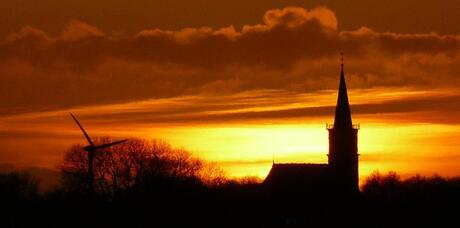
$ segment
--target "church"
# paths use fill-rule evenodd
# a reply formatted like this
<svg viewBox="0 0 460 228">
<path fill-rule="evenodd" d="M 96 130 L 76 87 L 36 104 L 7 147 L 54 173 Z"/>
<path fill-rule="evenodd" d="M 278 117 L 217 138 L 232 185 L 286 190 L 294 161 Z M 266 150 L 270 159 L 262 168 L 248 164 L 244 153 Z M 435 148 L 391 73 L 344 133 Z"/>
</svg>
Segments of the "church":
<svg viewBox="0 0 460 228">
<path fill-rule="evenodd" d="M 353 125 L 352 120 L 344 73 L 343 56 L 342 59 L 341 70 L 337 103 L 335 111 L 335 116 L 334 123 L 325 125 L 329 135 L 329 141 L 328 164 L 284 163 L 274 163 L 269 173 L 263 184 L 273 193 L 278 194 L 295 196 L 307 193 L 318 194 L 354 194 L 359 192 L 358 169 L 358 159 L 357 134 L 359 129 L 359 125 Z"/>
</svg>

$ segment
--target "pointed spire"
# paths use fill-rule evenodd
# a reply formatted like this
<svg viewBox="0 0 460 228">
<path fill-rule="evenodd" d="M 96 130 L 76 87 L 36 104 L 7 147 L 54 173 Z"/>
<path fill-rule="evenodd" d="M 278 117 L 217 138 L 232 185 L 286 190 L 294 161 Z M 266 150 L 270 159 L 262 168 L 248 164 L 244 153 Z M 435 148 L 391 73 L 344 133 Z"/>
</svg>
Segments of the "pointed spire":
<svg viewBox="0 0 460 228">
<path fill-rule="evenodd" d="M 344 53 L 342 52 L 340 53 L 341 57 L 341 69 L 343 75 L 344 60 Z"/>
<path fill-rule="evenodd" d="M 343 53 L 341 53 L 341 71 L 339 89 L 336 110 L 335 115 L 334 128 L 339 129 L 350 129 L 352 128 L 352 124 L 351 113 L 349 104 L 347 91 L 345 79 L 344 74 L 344 63 Z"/>
</svg>

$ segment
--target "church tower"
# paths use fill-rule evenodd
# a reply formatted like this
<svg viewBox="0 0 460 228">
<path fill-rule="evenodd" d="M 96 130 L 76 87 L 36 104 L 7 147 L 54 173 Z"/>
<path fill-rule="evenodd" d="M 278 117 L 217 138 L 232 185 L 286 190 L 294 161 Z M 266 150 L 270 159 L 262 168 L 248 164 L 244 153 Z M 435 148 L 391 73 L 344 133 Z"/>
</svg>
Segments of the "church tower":
<svg viewBox="0 0 460 228">
<path fill-rule="evenodd" d="M 329 149 L 328 160 L 329 166 L 333 174 L 335 181 L 339 186 L 338 186 L 346 191 L 355 192 L 359 192 L 358 171 L 358 158 L 357 135 L 359 129 L 359 125 L 353 125 L 351 115 L 350 107 L 348 99 L 346 84 L 344 74 L 343 53 L 342 56 L 341 72 L 338 95 L 334 124 L 328 124 L 327 129 L 329 133 Z"/>
</svg>

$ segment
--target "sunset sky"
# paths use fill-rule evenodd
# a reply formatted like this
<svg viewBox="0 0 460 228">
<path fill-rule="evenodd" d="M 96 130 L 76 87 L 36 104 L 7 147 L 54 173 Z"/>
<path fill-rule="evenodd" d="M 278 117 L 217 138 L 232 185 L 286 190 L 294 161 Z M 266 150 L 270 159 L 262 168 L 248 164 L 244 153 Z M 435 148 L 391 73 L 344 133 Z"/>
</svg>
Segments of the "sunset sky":
<svg viewBox="0 0 460 228">
<path fill-rule="evenodd" d="M 174 147 L 186 148 L 196 156 L 218 164 L 231 176 L 253 175 L 264 177 L 271 166 L 273 154 L 277 162 L 327 163 L 328 139 L 326 124 L 333 122 L 340 69 L 340 52 L 345 52 L 345 71 L 354 124 L 359 123 L 360 174 L 363 178 L 375 170 L 383 172 L 393 170 L 403 175 L 421 174 L 460 175 L 460 6 L 457 0 L 409 0 L 389 1 L 291 0 L 215 1 L 205 0 L 131 1 L 109 0 L 90 1 L 86 0 L 45 1 L 9 0 L 0 5 L 0 163 L 24 167 L 33 166 L 56 168 L 67 148 L 76 143 L 86 143 L 84 138 L 68 113 L 75 113 L 91 136 L 134 137 L 168 140 Z"/>
</svg>

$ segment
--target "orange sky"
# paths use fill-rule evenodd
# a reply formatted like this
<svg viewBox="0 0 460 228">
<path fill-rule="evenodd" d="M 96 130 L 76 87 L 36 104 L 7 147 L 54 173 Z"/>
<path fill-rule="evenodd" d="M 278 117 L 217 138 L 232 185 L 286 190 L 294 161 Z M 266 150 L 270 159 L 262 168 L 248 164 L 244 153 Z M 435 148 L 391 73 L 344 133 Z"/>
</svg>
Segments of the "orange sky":
<svg viewBox="0 0 460 228">
<path fill-rule="evenodd" d="M 63 152 L 73 143 L 83 143 L 84 139 L 67 114 L 70 110 L 76 114 L 92 136 L 142 137 L 167 139 L 175 146 L 187 148 L 197 156 L 216 162 L 232 176 L 255 175 L 264 176 L 270 167 L 273 153 L 277 162 L 326 162 L 327 144 L 326 123 L 333 120 L 339 72 L 339 52 L 344 51 L 346 55 L 345 69 L 354 123 L 362 124 L 359 136 L 360 172 L 363 177 L 375 170 L 394 170 L 406 175 L 417 173 L 451 175 L 459 174 L 460 155 L 458 151 L 460 139 L 459 103 L 460 93 L 460 41 L 457 10 L 459 5 L 454 1 L 430 1 L 414 4 L 412 0 L 398 1 L 398 5 L 377 8 L 363 1 L 347 7 L 340 1 L 288 1 L 282 4 L 271 1 L 254 1 L 250 6 L 239 2 L 218 4 L 199 1 L 192 5 L 187 1 L 161 5 L 140 1 L 129 8 L 117 0 L 107 7 L 91 5 L 85 1 L 69 1 L 65 4 L 49 0 L 40 5 L 25 1 L 8 1 L 0 11 L 0 92 L 0 163 L 10 163 L 20 166 L 36 166 L 53 167 L 62 159 Z M 7 8 L 14 8 L 26 17 L 13 17 Z M 51 6 L 60 11 L 49 12 Z"/>
</svg>

